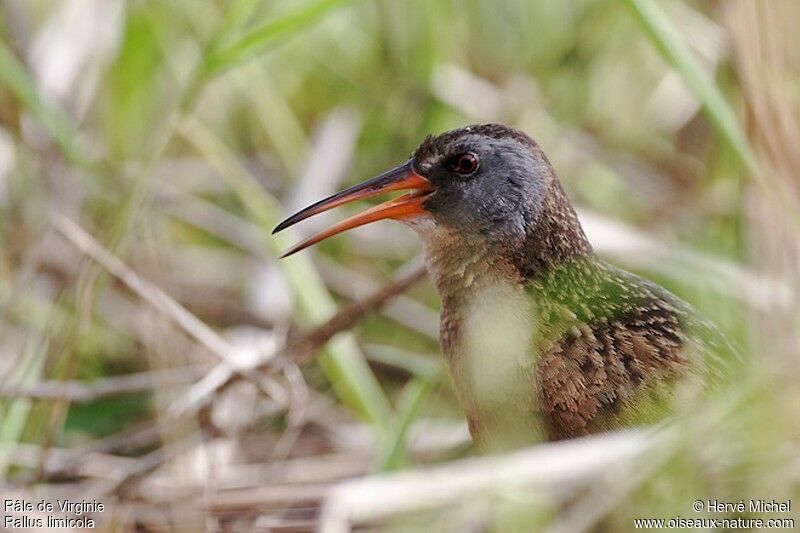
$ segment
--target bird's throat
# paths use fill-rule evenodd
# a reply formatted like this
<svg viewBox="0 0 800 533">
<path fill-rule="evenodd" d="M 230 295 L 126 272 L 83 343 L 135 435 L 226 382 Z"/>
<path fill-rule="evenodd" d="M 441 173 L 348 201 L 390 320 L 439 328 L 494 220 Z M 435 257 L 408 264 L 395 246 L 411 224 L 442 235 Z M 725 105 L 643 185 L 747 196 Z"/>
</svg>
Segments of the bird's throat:
<svg viewBox="0 0 800 533">
<path fill-rule="evenodd" d="M 525 292 L 523 281 L 506 257 L 479 240 L 468 243 L 444 232 L 434 233 L 425 236 L 426 257 L 429 271 L 442 301 L 440 329 L 440 339 L 444 356 L 450 369 L 456 394 L 467 419 L 475 443 L 482 451 L 497 451 L 531 444 L 544 438 L 544 431 L 537 416 L 533 415 L 535 402 L 535 361 L 529 349 L 535 333 L 532 302 Z"/>
</svg>

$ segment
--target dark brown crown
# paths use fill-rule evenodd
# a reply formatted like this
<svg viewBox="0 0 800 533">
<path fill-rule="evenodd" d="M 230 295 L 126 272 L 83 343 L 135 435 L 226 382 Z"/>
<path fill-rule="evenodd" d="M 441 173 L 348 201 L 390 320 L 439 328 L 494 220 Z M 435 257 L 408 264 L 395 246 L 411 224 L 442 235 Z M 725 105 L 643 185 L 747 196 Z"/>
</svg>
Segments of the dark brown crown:
<svg viewBox="0 0 800 533">
<path fill-rule="evenodd" d="M 416 160 L 427 160 L 443 152 L 448 146 L 462 137 L 469 134 L 475 134 L 498 139 L 511 138 L 537 151 L 542 151 L 537 143 L 527 135 L 520 131 L 505 125 L 494 123 L 483 123 L 450 130 L 437 135 L 429 135 L 424 139 L 415 152 Z"/>
</svg>

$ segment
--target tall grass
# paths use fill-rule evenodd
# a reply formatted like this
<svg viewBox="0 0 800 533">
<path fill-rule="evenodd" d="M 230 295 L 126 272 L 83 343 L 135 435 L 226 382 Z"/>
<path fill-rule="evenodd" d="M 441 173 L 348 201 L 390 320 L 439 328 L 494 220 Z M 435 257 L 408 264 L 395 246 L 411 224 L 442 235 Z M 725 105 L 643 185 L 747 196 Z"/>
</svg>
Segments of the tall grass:
<svg viewBox="0 0 800 533">
<path fill-rule="evenodd" d="M 112 503 L 115 513 L 100 518 L 142 528 L 313 527 L 320 498 L 333 493 L 346 496 L 354 516 L 377 516 L 410 528 L 433 519 L 473 527 L 582 529 L 601 523 L 629 530 L 632 517 L 685 515 L 694 498 L 786 498 L 796 496 L 797 413 L 791 350 L 796 346 L 796 226 L 796 147 L 798 67 L 791 27 L 798 10 L 783 4 L 584 0 L 576 2 L 475 1 L 356 2 L 341 0 L 119 3 L 119 20 L 102 19 L 112 0 L 14 3 L 3 4 L 0 52 L 0 446 L 4 489 L 48 498 L 64 486 Z M 480 495 L 452 486 L 440 514 L 424 496 L 425 473 L 414 468 L 472 454 L 434 335 L 436 325 L 418 326 L 439 309 L 432 287 L 426 283 L 327 342 L 313 363 L 264 376 L 248 366 L 323 323 L 348 303 L 391 281 L 393 272 L 420 253 L 414 235 L 388 222 L 353 231 L 285 261 L 275 258 L 315 221 L 285 235 L 269 235 L 290 204 L 309 191 L 325 194 L 401 161 L 426 134 L 477 120 L 500 120 L 521 128 L 540 141 L 585 219 L 598 251 L 666 286 L 702 310 L 742 345 L 748 374 L 723 388 L 716 403 L 686 419 L 670 448 L 639 470 L 551 472 L 551 482 L 525 478 L 519 493 L 479 481 Z M 224 368 L 204 344 L 173 325 L 175 316 L 146 300 L 51 229 L 52 212 L 66 217 L 95 238 L 104 250 L 220 337 L 237 369 Z M 360 134 L 333 157 L 319 138 L 329 117 L 338 113 L 352 117 Z M 392 470 L 392 475 L 328 493 L 332 482 Z M 569 451 L 576 460 L 594 457 L 618 436 Z M 332 171 L 348 161 L 345 175 L 332 180 L 306 171 L 307 160 Z M 468 480 L 485 465 L 455 462 L 445 467 Z M 375 510 L 361 491 L 374 481 L 387 508 Z M 135 376 L 123 395 L 107 390 L 107 378 Z M 198 394 L 209 401 L 177 414 L 171 407 Z M 499 458 L 489 479 L 500 479 L 517 457 Z M 780 364 L 763 366 L 766 351 L 781 353 Z M 386 511 L 394 507 L 418 511 L 416 519 Z M 546 447 L 530 457 L 564 458 Z M 639 444 L 637 433 L 619 449 Z"/>
</svg>

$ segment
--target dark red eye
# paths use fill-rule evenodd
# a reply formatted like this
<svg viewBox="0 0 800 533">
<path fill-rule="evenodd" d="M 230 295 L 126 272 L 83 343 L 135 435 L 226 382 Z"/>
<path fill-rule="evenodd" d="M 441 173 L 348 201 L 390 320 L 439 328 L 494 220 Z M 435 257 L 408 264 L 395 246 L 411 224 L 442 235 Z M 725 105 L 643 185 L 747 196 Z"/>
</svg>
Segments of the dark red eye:
<svg viewBox="0 0 800 533">
<path fill-rule="evenodd" d="M 473 173 L 477 170 L 479 163 L 478 157 L 472 153 L 463 153 L 454 157 L 451 165 L 453 170 L 459 174 L 464 175 L 469 175 Z"/>
</svg>

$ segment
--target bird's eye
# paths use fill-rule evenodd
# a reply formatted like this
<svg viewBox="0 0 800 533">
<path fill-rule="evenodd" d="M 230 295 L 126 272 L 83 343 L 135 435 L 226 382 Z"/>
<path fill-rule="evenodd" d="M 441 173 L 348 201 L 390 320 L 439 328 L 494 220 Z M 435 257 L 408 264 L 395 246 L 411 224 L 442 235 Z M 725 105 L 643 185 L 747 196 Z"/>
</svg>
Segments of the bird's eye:
<svg viewBox="0 0 800 533">
<path fill-rule="evenodd" d="M 478 169 L 479 161 L 478 157 L 473 153 L 462 153 L 454 157 L 451 162 L 451 168 L 460 175 L 469 175 L 474 173 Z"/>
</svg>

